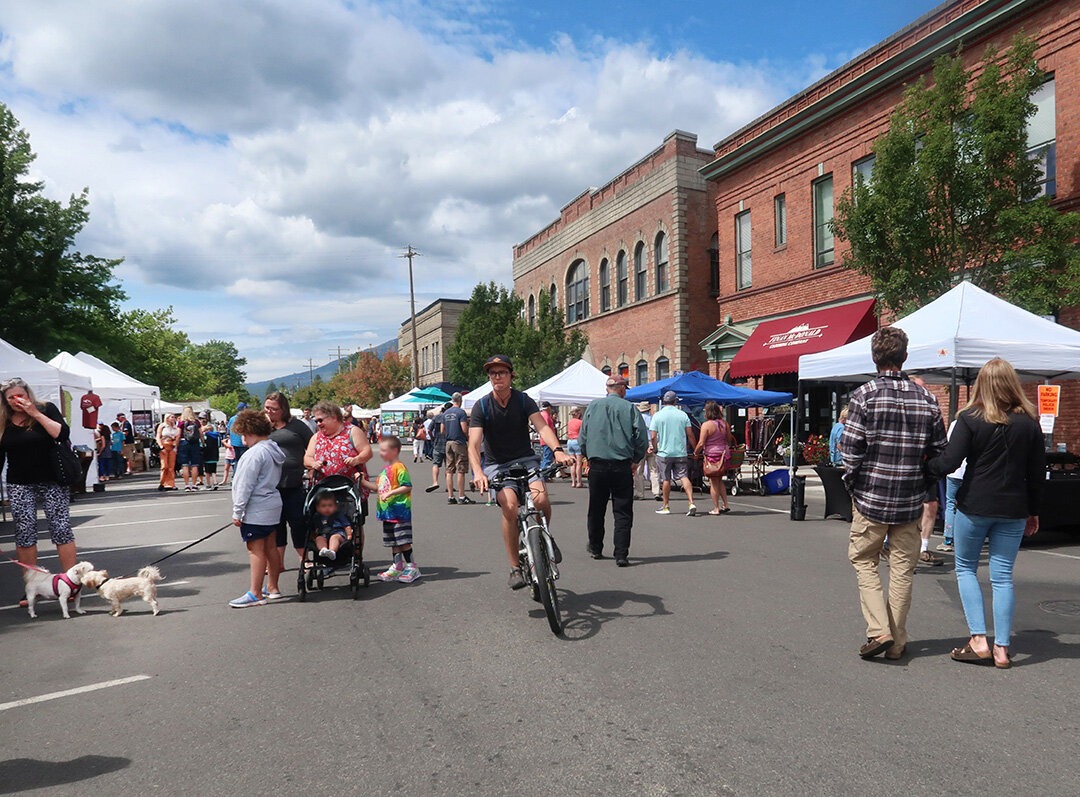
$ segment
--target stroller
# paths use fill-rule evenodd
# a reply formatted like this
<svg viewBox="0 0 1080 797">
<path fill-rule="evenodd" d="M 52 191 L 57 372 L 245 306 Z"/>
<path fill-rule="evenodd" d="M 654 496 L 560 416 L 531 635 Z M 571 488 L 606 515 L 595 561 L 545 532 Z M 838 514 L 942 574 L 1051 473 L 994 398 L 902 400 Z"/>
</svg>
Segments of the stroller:
<svg viewBox="0 0 1080 797">
<path fill-rule="evenodd" d="M 367 512 L 359 486 L 346 476 L 334 475 L 324 478 L 310 487 L 305 498 L 304 512 L 308 530 L 302 560 L 297 579 L 298 599 L 304 601 L 309 590 L 323 589 L 325 580 L 333 568 L 347 565 L 350 587 L 353 599 L 358 599 L 361 585 L 366 588 L 370 583 L 370 568 L 363 562 L 363 527 Z M 353 530 L 353 540 L 345 542 L 338 551 L 336 560 L 332 562 L 321 557 L 315 542 L 314 532 L 317 527 L 314 517 L 319 497 L 331 493 L 337 500 L 340 511 L 349 519 Z"/>
</svg>

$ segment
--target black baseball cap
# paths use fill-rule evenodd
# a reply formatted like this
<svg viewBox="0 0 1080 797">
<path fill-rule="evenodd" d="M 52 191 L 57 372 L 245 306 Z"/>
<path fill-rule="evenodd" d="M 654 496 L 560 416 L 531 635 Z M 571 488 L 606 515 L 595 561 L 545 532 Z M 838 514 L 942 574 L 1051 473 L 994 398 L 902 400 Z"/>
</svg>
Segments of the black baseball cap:
<svg viewBox="0 0 1080 797">
<path fill-rule="evenodd" d="M 513 367 L 510 358 L 505 355 L 497 354 L 488 358 L 483 367 L 485 373 L 495 366 L 503 366 L 513 373 Z"/>
</svg>

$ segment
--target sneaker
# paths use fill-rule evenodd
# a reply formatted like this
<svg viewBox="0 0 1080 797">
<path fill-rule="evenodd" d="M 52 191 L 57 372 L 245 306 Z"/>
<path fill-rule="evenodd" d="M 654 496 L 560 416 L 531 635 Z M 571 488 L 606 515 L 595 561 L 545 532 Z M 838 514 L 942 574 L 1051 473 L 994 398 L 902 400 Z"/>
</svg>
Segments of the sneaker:
<svg viewBox="0 0 1080 797">
<path fill-rule="evenodd" d="M 603 555 L 601 551 L 596 549 L 591 546 L 587 545 L 586 547 L 586 551 L 590 557 L 596 560 L 600 560 L 603 559 Z"/>
<path fill-rule="evenodd" d="M 671 513 L 670 508 L 666 506 L 659 509 L 654 512 L 659 515 L 670 515 Z"/>
<path fill-rule="evenodd" d="M 954 553 L 954 545 L 950 542 L 944 542 L 935 548 L 938 552 L 949 553 Z"/>
<path fill-rule="evenodd" d="M 329 548 L 322 548 L 319 553 L 320 557 L 328 560 L 332 561 L 336 560 L 336 552 Z"/>
<path fill-rule="evenodd" d="M 405 562 L 395 560 L 387 570 L 379 574 L 378 577 L 380 580 L 385 582 L 398 581 L 405 570 Z"/>
<path fill-rule="evenodd" d="M 447 501 L 448 505 L 455 505 L 459 503 L 458 501 L 454 496 L 450 496 Z"/>
<path fill-rule="evenodd" d="M 624 557 L 618 557 L 615 562 L 617 567 L 624 568 L 629 566 L 628 558 Z"/>
<path fill-rule="evenodd" d="M 244 608 L 252 606 L 256 606 L 265 605 L 267 601 L 262 597 L 257 597 L 253 592 L 249 591 L 240 597 L 229 602 L 229 606 L 235 608 Z"/>
<path fill-rule="evenodd" d="M 263 597 L 270 601 L 278 600 L 283 598 L 282 592 L 278 591 L 268 591 L 265 587 L 262 592 Z"/>
<path fill-rule="evenodd" d="M 657 502 L 661 502 L 663 499 L 662 495 L 653 495 L 653 500 Z"/>
<path fill-rule="evenodd" d="M 690 504 L 686 513 L 686 516 L 691 517 L 695 517 L 697 510 L 696 505 Z"/>
<path fill-rule="evenodd" d="M 475 500 L 474 502 L 470 497 L 463 495 L 458 498 L 457 503 L 460 504 L 475 504 Z"/>
<path fill-rule="evenodd" d="M 513 590 L 518 590 L 523 589 L 526 585 L 521 568 L 512 568 L 508 581 L 508 586 Z"/>
<path fill-rule="evenodd" d="M 403 583 L 411 583 L 420 578 L 422 574 L 419 568 L 415 562 L 407 562 L 404 569 L 399 576 L 398 580 Z"/>
</svg>

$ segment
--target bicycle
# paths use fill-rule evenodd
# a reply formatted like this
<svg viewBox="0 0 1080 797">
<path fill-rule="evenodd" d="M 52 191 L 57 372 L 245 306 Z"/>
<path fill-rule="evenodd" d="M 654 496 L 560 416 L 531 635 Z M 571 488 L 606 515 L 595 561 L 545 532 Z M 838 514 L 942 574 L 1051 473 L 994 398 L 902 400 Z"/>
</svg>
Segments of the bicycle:
<svg viewBox="0 0 1080 797">
<path fill-rule="evenodd" d="M 536 508 L 528 482 L 537 476 L 548 477 L 559 468 L 557 464 L 544 469 L 529 469 L 519 466 L 515 466 L 491 479 L 489 483 L 497 492 L 505 488 L 512 488 L 518 496 L 519 506 L 517 519 L 519 531 L 519 565 L 527 585 L 531 590 L 533 599 L 543 605 L 552 632 L 557 635 L 563 634 L 563 625 L 556 583 L 560 574 L 555 561 L 554 542 L 542 512 Z"/>
</svg>

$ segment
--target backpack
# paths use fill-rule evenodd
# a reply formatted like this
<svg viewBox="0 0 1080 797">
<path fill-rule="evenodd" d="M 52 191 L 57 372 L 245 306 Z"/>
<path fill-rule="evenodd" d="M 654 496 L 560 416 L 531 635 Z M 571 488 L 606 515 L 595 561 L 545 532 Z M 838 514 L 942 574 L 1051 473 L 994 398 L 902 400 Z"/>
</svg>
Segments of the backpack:
<svg viewBox="0 0 1080 797">
<path fill-rule="evenodd" d="M 199 440 L 200 432 L 200 428 L 197 422 L 184 422 L 183 434 L 183 440 L 189 443 L 197 442 Z"/>
</svg>

